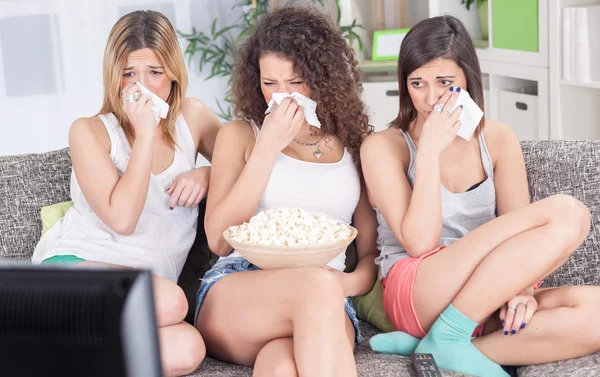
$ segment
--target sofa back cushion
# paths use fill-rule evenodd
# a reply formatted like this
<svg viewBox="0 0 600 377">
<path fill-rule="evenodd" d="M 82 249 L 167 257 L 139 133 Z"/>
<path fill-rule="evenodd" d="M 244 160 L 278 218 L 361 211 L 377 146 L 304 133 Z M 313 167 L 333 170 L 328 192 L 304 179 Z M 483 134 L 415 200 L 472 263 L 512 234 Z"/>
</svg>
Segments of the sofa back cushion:
<svg viewBox="0 0 600 377">
<path fill-rule="evenodd" d="M 523 142 L 522 146 L 526 162 L 531 200 L 536 201 L 554 194 L 562 193 L 571 195 L 585 203 L 591 214 L 591 229 L 588 238 L 576 251 L 561 268 L 545 279 L 544 287 L 571 285 L 600 285 L 600 140 L 588 141 L 537 141 Z M 544 250 L 531 250 L 532 253 L 539 252 L 544 252 Z"/>
<path fill-rule="evenodd" d="M 522 143 L 528 175 L 531 200 L 535 201 L 554 194 L 561 193 L 572 195 L 585 203 L 591 212 L 592 222 L 590 234 L 584 243 L 561 268 L 546 279 L 544 286 L 580 285 L 587 284 L 600 285 L 600 139 L 590 141 L 531 141 Z M 70 200 L 69 189 L 71 163 L 67 148 L 45 153 L 14 156 L 0 156 L 0 258 L 17 259 L 29 259 L 39 239 L 41 230 L 40 211 L 42 207 L 59 202 Z M 205 259 L 211 257 L 204 252 L 202 264 L 206 269 Z M 533 250 L 530 252 L 543 252 L 543 250 Z"/>
<path fill-rule="evenodd" d="M 12 156 L 0 156 L 0 258 L 29 260 L 40 237 L 42 227 L 40 217 L 40 211 L 42 207 L 59 202 L 70 200 L 69 188 L 71 169 L 71 160 L 67 148 L 61 150 L 44 153 Z"/>
</svg>

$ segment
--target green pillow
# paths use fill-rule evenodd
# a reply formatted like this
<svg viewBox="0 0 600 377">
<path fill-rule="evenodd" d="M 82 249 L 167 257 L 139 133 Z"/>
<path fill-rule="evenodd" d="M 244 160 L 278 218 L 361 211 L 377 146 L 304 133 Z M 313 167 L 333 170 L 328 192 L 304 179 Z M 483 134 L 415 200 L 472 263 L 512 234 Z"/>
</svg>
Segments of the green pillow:
<svg viewBox="0 0 600 377">
<path fill-rule="evenodd" d="M 386 315 L 383 302 L 383 290 L 381 281 L 377 280 L 371 291 L 365 295 L 353 297 L 351 299 L 357 311 L 357 316 L 373 325 L 383 332 L 390 332 L 394 330 L 392 325 Z"/>
<path fill-rule="evenodd" d="M 69 208 L 73 206 L 74 203 L 71 200 L 66 202 L 62 202 L 47 206 L 41 208 L 42 231 L 41 236 L 42 236 L 60 219 L 64 216 Z"/>
</svg>

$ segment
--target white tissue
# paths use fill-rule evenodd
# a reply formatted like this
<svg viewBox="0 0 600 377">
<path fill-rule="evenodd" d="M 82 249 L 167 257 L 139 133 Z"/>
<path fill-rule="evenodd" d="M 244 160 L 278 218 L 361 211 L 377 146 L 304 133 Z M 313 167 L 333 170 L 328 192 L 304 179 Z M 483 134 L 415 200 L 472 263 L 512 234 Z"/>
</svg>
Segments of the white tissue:
<svg viewBox="0 0 600 377">
<path fill-rule="evenodd" d="M 484 114 L 477 104 L 473 101 L 466 90 L 461 90 L 454 107 L 452 110 L 456 109 L 458 106 L 463 105 L 463 111 L 459 119 L 461 123 L 461 126 L 458 132 L 458 136 L 459 136 L 468 141 L 469 141 L 471 137 L 482 118 Z"/>
<path fill-rule="evenodd" d="M 269 114 L 273 109 L 275 102 L 278 106 L 285 98 L 290 97 L 296 101 L 299 106 L 303 107 L 305 120 L 311 125 L 318 128 L 321 128 L 321 124 L 316 114 L 316 102 L 313 100 L 297 92 L 288 93 L 282 92 L 273 93 L 272 98 L 269 103 L 265 114 Z"/>
<path fill-rule="evenodd" d="M 158 124 L 159 118 L 166 119 L 169 109 L 169 104 L 164 101 L 158 96 L 150 91 L 139 82 L 136 81 L 141 93 L 150 96 L 153 103 L 152 109 L 155 115 L 155 118 Z"/>
</svg>

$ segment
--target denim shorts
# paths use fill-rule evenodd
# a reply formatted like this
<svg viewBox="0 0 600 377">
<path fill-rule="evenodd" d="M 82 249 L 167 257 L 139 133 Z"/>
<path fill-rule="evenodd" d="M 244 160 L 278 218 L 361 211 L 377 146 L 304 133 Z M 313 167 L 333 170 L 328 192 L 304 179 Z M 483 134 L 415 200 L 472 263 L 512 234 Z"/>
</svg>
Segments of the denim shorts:
<svg viewBox="0 0 600 377">
<path fill-rule="evenodd" d="M 235 272 L 252 271 L 260 270 L 260 268 L 254 265 L 242 257 L 233 257 L 219 260 L 205 275 L 203 279 L 196 295 L 196 302 L 194 324 L 196 323 L 199 311 L 203 301 L 208 291 L 217 281 L 226 276 Z M 355 337 L 356 345 L 362 343 L 363 338 L 360 332 L 356 309 L 349 298 L 345 298 L 344 306 L 345 310 L 353 325 L 355 332 Z"/>
</svg>

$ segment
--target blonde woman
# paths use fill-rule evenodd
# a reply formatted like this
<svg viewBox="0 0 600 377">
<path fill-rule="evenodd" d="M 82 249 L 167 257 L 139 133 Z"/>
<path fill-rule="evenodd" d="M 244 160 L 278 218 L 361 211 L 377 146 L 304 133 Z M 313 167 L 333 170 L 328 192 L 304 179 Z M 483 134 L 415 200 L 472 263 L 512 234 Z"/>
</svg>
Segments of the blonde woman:
<svg viewBox="0 0 600 377">
<path fill-rule="evenodd" d="M 104 57 L 104 104 L 96 116 L 76 120 L 70 129 L 69 143 L 73 167 L 71 182 L 71 195 L 74 205 L 62 220 L 47 233 L 37 246 L 33 258 L 34 262 L 151 269 L 155 273 L 154 287 L 163 367 L 166 375 L 183 375 L 193 372 L 203 360 L 205 353 L 204 343 L 197 330 L 183 321 L 189 307 L 184 294 L 176 282 L 195 237 L 199 202 L 206 193 L 209 179 L 209 168 L 194 168 L 198 151 L 210 161 L 220 122 L 200 101 L 185 97 L 187 77 L 184 61 L 173 27 L 161 13 L 150 11 L 137 11 L 121 17 L 110 33 Z M 141 93 L 137 81 L 169 105 L 168 115 L 157 124 L 150 95 Z"/>
</svg>

